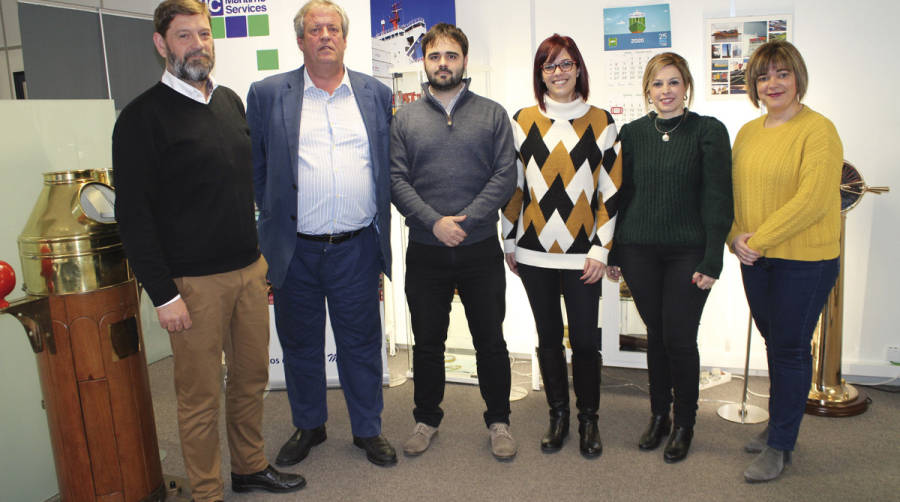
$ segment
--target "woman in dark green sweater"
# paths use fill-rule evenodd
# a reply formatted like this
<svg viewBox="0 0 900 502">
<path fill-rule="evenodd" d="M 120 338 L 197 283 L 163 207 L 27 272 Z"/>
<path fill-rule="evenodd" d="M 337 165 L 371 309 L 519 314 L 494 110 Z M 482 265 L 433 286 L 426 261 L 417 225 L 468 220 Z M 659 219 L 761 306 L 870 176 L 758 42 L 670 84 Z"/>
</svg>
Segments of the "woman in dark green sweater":
<svg viewBox="0 0 900 502">
<path fill-rule="evenodd" d="M 724 244 L 733 216 L 730 143 L 726 128 L 718 120 L 687 111 L 693 95 L 693 82 L 686 60 L 675 53 L 662 53 L 648 61 L 643 78 L 643 93 L 655 111 L 622 127 L 620 137 L 623 162 L 623 179 L 619 211 L 610 263 L 610 278 L 624 276 L 648 333 L 648 370 L 652 415 L 649 426 L 640 439 L 639 447 L 644 450 L 656 449 L 672 428 L 663 458 L 670 463 L 683 460 L 687 455 L 693 435 L 699 389 L 699 357 L 697 335 L 700 318 L 710 289 L 721 272 Z M 674 429 L 669 416 L 674 394 Z"/>
</svg>

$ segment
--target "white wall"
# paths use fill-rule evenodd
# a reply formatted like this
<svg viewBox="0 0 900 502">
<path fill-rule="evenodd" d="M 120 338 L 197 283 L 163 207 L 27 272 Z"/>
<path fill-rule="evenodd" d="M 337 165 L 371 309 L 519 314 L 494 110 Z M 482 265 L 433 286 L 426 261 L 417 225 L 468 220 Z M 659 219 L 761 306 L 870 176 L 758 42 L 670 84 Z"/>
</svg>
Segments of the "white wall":
<svg viewBox="0 0 900 502">
<path fill-rule="evenodd" d="M 0 165 L 0 214 L 4 215 L 0 225 L 0 258 L 14 267 L 17 279 L 16 289 L 10 295 L 9 300 L 22 298 L 22 273 L 16 242 L 17 237 L 25 225 L 43 185 L 41 173 L 64 170 L 87 169 L 110 166 L 111 156 L 109 145 L 115 114 L 112 102 L 97 100 L 64 101 L 32 100 L 0 100 L 0 151 L 4 152 L 4 160 Z M 0 482 L 4 500 L 45 500 L 56 492 L 56 480 L 35 358 L 21 325 L 11 315 L 0 315 L 0 396 L 3 402 L 3 411 L 0 415 L 0 465 Z"/>
</svg>

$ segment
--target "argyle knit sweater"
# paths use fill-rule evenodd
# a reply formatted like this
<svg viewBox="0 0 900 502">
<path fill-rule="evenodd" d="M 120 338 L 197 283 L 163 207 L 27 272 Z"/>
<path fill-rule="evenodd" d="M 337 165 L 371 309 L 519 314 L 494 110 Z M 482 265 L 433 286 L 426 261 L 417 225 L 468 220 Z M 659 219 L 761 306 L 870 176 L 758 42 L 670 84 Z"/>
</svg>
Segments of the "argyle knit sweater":
<svg viewBox="0 0 900 502">
<path fill-rule="evenodd" d="M 746 244 L 766 257 L 807 261 L 834 259 L 840 254 L 840 185 L 843 154 L 841 141 L 833 124 L 822 115 L 804 106 L 802 110 L 784 124 L 769 129 L 764 126 L 767 115 L 746 123 L 737 135 L 733 150 L 735 215 L 728 242 L 743 233 L 754 233 Z"/>
<path fill-rule="evenodd" d="M 501 218 L 505 252 L 514 253 L 518 262 L 537 267 L 582 270 L 587 257 L 606 263 L 616 223 L 618 187 L 621 183 L 622 170 L 615 124 L 607 111 L 589 105 L 581 99 L 568 103 L 557 103 L 545 95 L 546 112 L 541 111 L 538 105 L 520 110 L 513 117 L 513 128 L 517 154 L 517 187 L 513 196 L 503 209 Z"/>
<path fill-rule="evenodd" d="M 620 138 L 622 146 L 623 175 L 621 209 L 615 235 L 616 244 L 690 246 L 704 248 L 704 256 L 695 271 L 717 279 L 721 273 L 725 241 L 733 216 L 730 144 L 727 129 L 715 118 L 688 112 L 685 116 L 657 120 L 657 113 L 650 113 L 622 127 Z M 616 264 L 619 249 L 614 249 L 611 263 Z M 668 142 L 663 141 L 661 131 L 670 131 Z"/>
</svg>

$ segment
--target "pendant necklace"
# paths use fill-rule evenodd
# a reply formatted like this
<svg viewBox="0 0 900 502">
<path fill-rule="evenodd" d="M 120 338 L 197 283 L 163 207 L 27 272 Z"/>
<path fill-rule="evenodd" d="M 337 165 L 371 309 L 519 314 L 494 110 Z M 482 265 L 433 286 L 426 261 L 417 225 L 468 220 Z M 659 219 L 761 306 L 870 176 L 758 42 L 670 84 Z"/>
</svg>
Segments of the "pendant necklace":
<svg viewBox="0 0 900 502">
<path fill-rule="evenodd" d="M 661 130 L 658 126 L 658 122 L 659 114 L 654 120 L 654 126 L 657 131 L 662 134 L 662 141 L 667 143 L 670 139 L 669 133 L 674 132 L 682 123 L 687 113 L 687 108 L 685 107 L 680 121 L 671 129 L 667 131 Z"/>
</svg>

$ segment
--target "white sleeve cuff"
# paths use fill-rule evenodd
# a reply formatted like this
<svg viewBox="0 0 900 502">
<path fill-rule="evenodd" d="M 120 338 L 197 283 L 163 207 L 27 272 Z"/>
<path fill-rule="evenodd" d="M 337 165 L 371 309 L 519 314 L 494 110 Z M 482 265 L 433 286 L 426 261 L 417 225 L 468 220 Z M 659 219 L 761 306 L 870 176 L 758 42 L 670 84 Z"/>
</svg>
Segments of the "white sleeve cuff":
<svg viewBox="0 0 900 502">
<path fill-rule="evenodd" d="M 607 248 L 600 246 L 593 245 L 587 254 L 587 258 L 593 259 L 601 262 L 606 264 L 609 252 Z"/>
<path fill-rule="evenodd" d="M 181 299 L 181 295 L 179 294 L 167 302 L 154 308 L 159 309 L 167 306 L 174 303 L 175 302 L 180 299 Z"/>
</svg>

